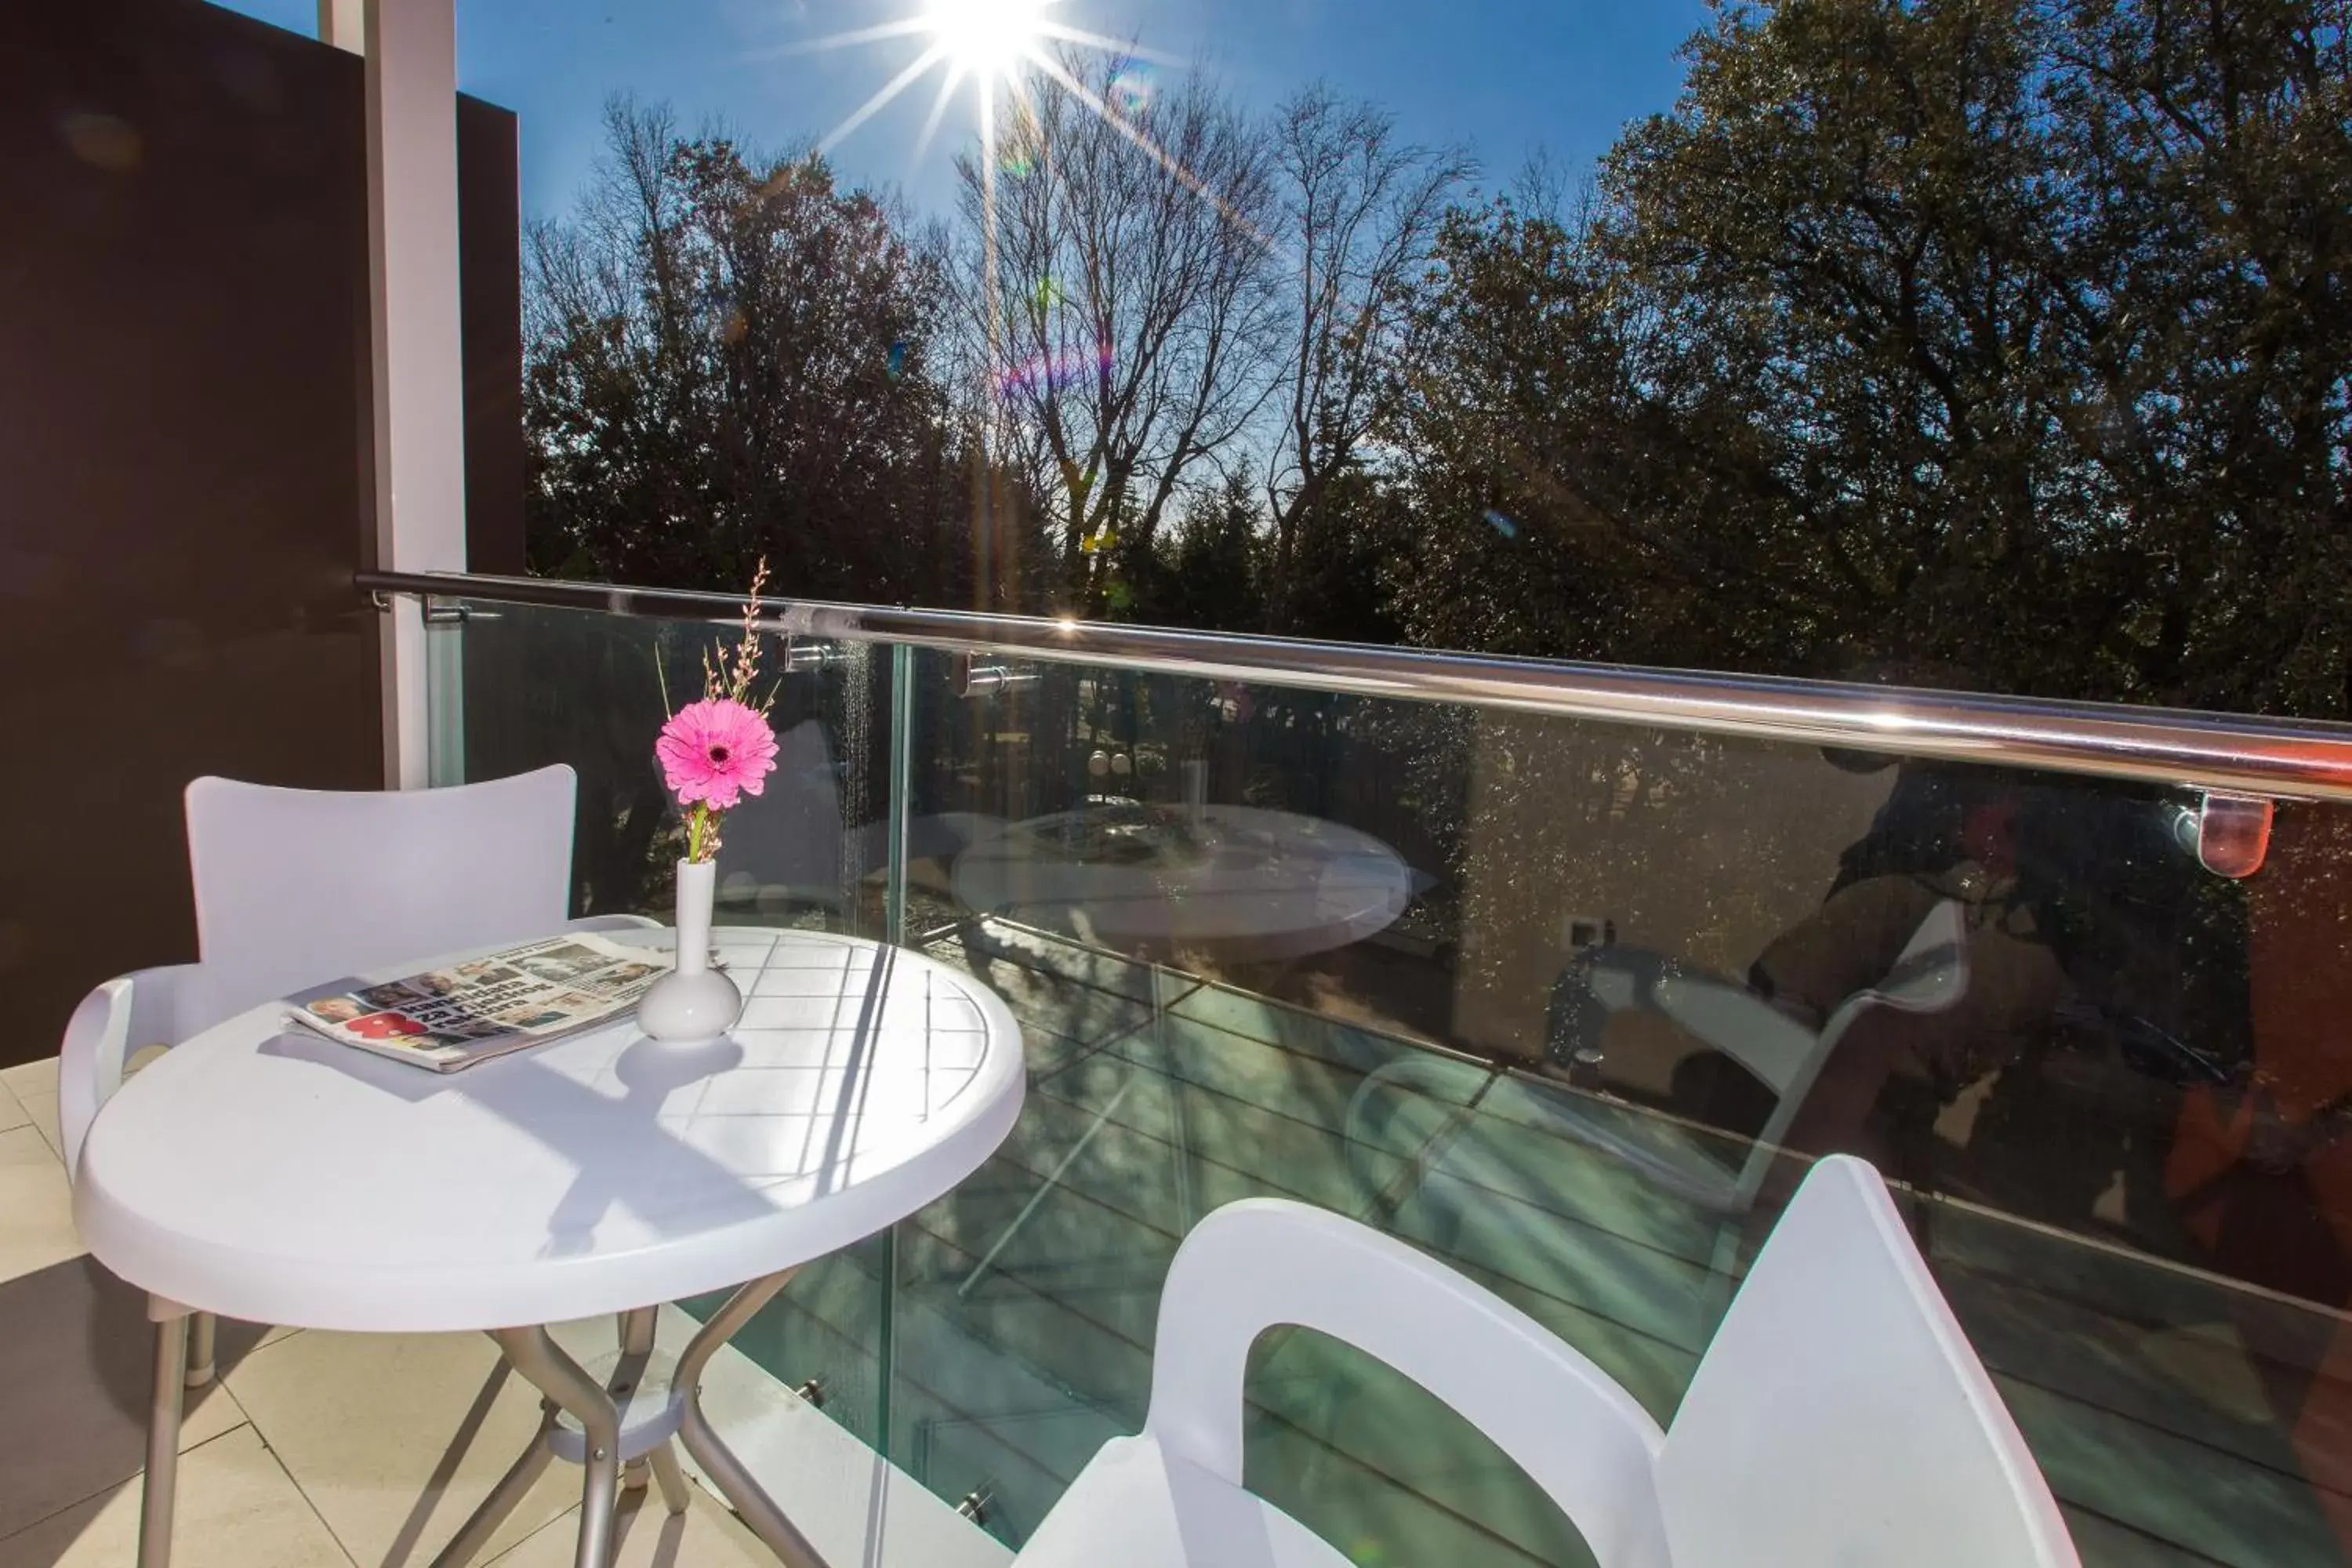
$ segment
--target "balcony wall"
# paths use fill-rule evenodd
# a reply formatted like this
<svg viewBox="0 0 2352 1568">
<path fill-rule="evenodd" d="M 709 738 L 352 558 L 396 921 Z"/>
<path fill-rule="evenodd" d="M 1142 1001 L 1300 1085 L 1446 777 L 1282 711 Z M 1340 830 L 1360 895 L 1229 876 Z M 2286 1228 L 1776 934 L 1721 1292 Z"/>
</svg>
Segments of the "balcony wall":
<svg viewBox="0 0 2352 1568">
<path fill-rule="evenodd" d="M 374 614 L 349 584 L 370 540 L 367 216 L 362 63 L 353 56 L 193 0 L 80 0 L 0 8 L 0 732 L 11 737 L 0 792 L 10 843 L 0 861 L 0 1063 L 51 1054 L 75 1000 L 106 975 L 194 956 L 178 793 L 189 778 L 211 772 L 299 786 L 374 786 L 383 776 Z M 521 534 L 514 120 L 504 110 L 467 102 L 460 116 L 469 405 L 467 487 L 475 557 L 491 568 L 520 563 Z"/>
</svg>

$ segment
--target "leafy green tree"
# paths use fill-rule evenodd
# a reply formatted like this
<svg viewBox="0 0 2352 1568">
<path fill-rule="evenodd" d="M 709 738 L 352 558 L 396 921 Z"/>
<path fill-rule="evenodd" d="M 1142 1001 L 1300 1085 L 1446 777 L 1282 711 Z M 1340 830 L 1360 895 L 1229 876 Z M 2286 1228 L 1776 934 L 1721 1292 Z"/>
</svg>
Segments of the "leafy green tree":
<svg viewBox="0 0 2352 1568">
<path fill-rule="evenodd" d="M 1294 520 L 1285 628 L 1297 635 L 1332 640 L 1387 644 L 1405 640 L 1395 604 L 1409 569 L 1415 523 L 1409 496 L 1383 474 L 1360 461 L 1329 476 L 1315 500 Z"/>
<path fill-rule="evenodd" d="M 1391 421 L 1424 535 L 1397 607 L 1415 640 L 1521 651 L 1808 673 L 1946 666 L 2000 689 L 2336 715 L 2347 711 L 2347 486 L 2352 486 L 2352 164 L 2345 0 L 2189 5 L 2160 0 L 1785 0 L 1724 6 L 1689 47 L 1690 75 L 1677 109 L 1633 128 L 1608 158 L 1589 207 L 1563 216 L 1506 202 L 1454 216 L 1437 247 L 1447 286 L 1422 310 Z"/>
<path fill-rule="evenodd" d="M 1118 608 L 1118 618 L 1180 627 L 1233 631 L 1262 631 L 1266 623 L 1269 553 L 1259 508 L 1247 476 L 1235 469 L 1216 491 L 1192 495 L 1173 526 L 1148 547 L 1125 550 L 1118 560 L 1114 587 L 1131 584 L 1131 597 Z"/>
<path fill-rule="evenodd" d="M 867 194 L 841 191 L 821 160 L 753 155 L 723 136 L 680 137 L 666 112 L 618 101 L 608 110 L 609 151 L 598 180 L 572 218 L 532 232 L 526 417 L 533 463 L 530 539 L 539 570 L 685 586 L 738 586 L 763 555 L 789 596 L 967 603 L 976 572 L 998 578 L 1024 554 L 1024 507 L 1003 504 L 936 367 L 943 299 L 939 250 Z M 975 539 L 972 519 L 1012 518 L 1003 540 Z"/>
</svg>

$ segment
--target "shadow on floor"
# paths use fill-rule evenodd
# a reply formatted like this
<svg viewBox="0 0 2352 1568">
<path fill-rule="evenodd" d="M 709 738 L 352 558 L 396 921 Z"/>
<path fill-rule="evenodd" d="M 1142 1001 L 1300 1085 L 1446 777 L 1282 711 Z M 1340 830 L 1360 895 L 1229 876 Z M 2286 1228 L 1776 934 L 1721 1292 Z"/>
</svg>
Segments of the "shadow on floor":
<svg viewBox="0 0 2352 1568">
<path fill-rule="evenodd" d="M 5 1386 L 14 1418 L 0 1424 L 0 1539 L 129 1479 L 142 1469 L 151 1386 L 152 1333 L 144 1293 L 126 1285 L 86 1255 L 0 1284 L 0 1386 Z M 222 1373 L 252 1350 L 268 1330 L 252 1324 L 221 1323 L 216 1353 Z M 217 1384 L 188 1394 L 188 1430 L 225 1429 L 242 1421 L 205 1405 L 226 1396 Z"/>
</svg>

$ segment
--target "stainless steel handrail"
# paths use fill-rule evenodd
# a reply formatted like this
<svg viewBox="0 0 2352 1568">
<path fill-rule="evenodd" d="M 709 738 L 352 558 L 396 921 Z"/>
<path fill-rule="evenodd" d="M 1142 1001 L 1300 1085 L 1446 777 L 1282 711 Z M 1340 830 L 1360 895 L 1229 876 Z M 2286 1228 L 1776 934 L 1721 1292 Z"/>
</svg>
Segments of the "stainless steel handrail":
<svg viewBox="0 0 2352 1568">
<path fill-rule="evenodd" d="M 1584 664 L 929 609 L 779 601 L 763 619 L 772 629 L 801 636 L 865 639 L 1408 700 L 1436 701 L 1649 727 L 2140 781 L 2230 794 L 2352 801 L 2352 725 L 1782 679 Z M 627 616 L 734 621 L 741 600 L 725 595 L 486 575 L 362 571 L 354 583 L 369 592 L 591 610 Z"/>
</svg>

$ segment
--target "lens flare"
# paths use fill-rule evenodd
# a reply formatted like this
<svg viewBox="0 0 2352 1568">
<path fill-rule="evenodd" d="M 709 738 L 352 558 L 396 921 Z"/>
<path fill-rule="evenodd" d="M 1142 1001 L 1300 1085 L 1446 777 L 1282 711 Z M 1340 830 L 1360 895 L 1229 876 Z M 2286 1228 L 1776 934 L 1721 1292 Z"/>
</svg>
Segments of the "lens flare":
<svg viewBox="0 0 2352 1568">
<path fill-rule="evenodd" d="M 1149 107 L 1153 93 L 1153 82 L 1149 71 L 1140 67 L 1130 66 L 1118 72 L 1111 83 L 1111 100 L 1124 116 L 1132 119 L 1141 115 Z"/>
</svg>

